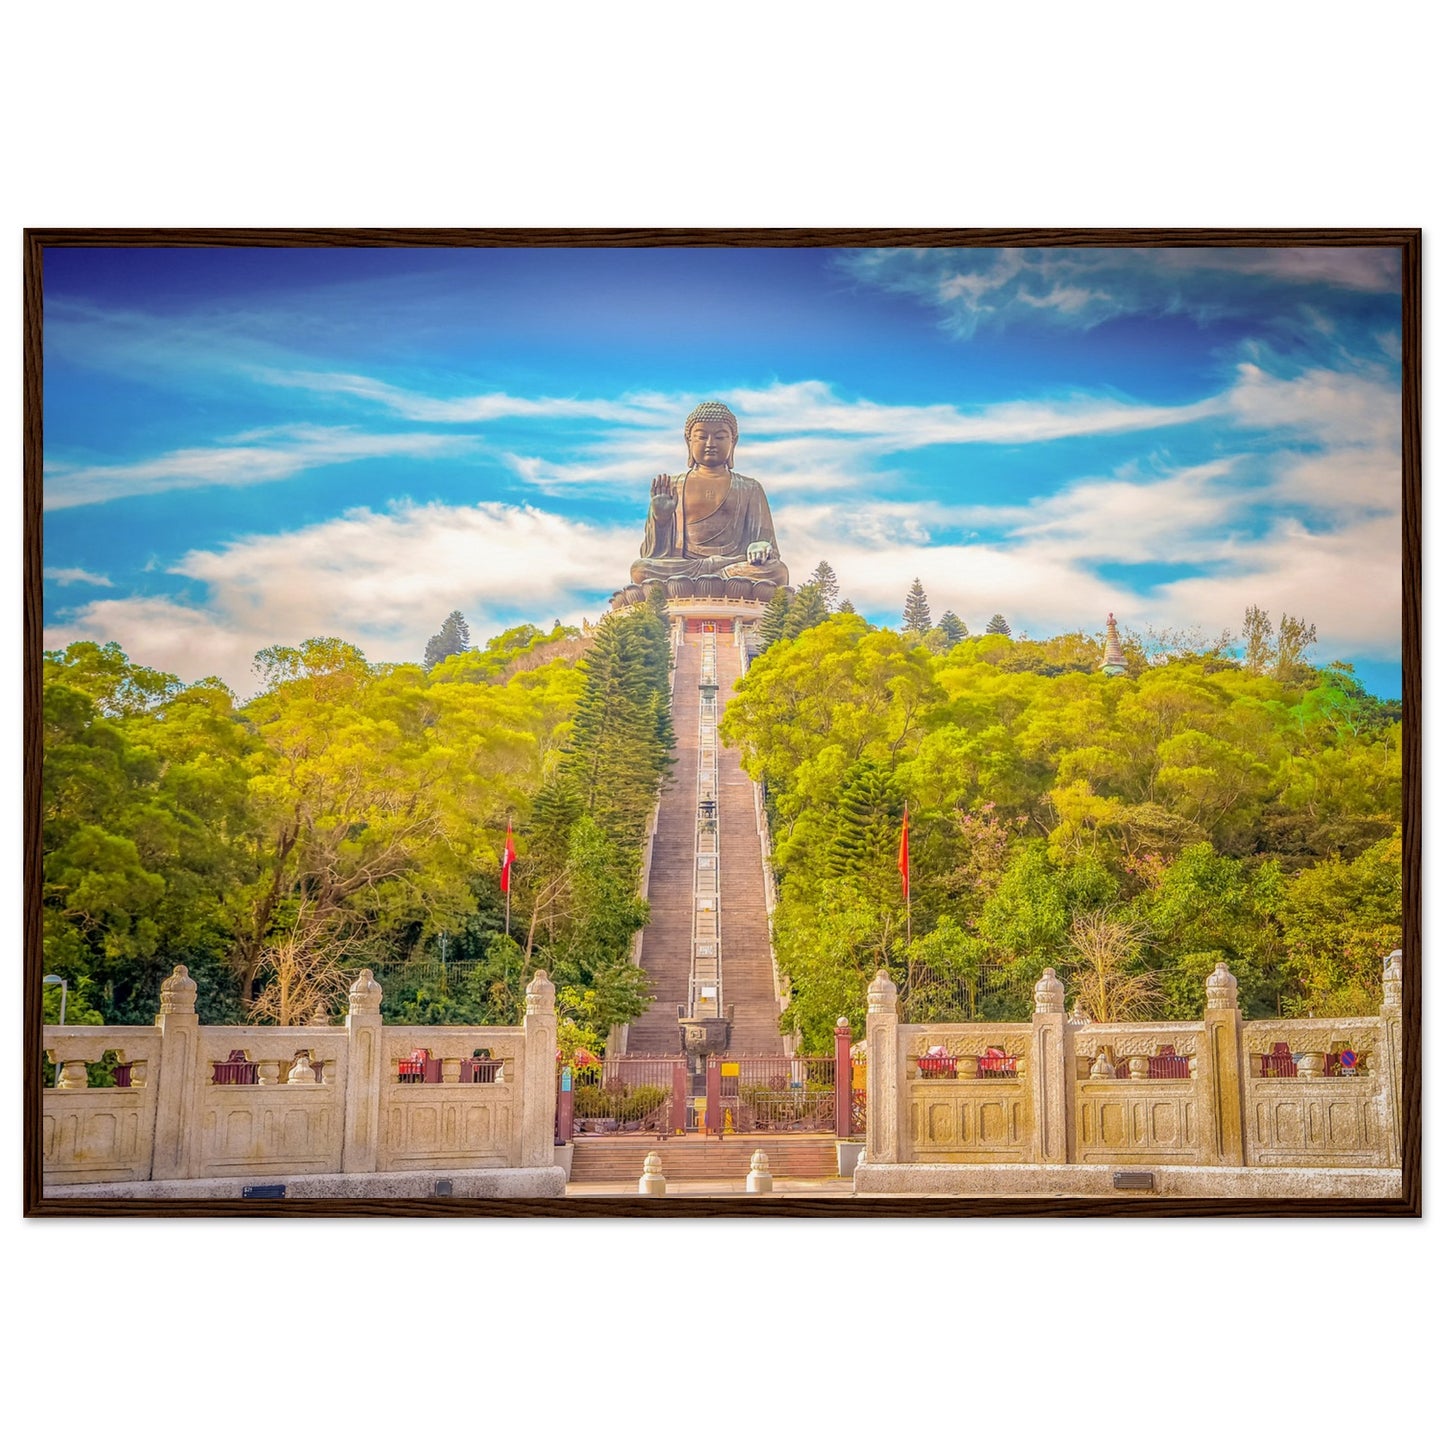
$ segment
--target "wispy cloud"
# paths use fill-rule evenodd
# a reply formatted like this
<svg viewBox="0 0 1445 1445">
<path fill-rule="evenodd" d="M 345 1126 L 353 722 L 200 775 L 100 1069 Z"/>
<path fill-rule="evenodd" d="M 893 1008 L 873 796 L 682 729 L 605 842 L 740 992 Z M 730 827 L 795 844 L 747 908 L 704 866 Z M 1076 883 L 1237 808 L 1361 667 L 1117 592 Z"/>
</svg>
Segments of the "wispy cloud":
<svg viewBox="0 0 1445 1445">
<path fill-rule="evenodd" d="M 363 375 L 335 372 L 289 371 L 267 367 L 252 370 L 255 380 L 332 396 L 345 396 L 373 402 L 408 420 L 447 423 L 472 423 L 508 419 L 589 419 L 643 425 L 657 420 L 665 404 L 650 405 L 645 397 L 618 400 L 553 397 L 528 398 L 497 392 L 443 398 L 428 395 Z"/>
<path fill-rule="evenodd" d="M 945 328 L 962 338 L 1023 320 L 1086 329 L 1122 315 L 1184 313 L 1203 320 L 1255 310 L 1268 289 L 1273 306 L 1307 307 L 1309 293 L 1321 290 L 1383 295 L 1399 289 L 1399 255 L 1394 248 L 1248 248 L 1184 247 L 1151 249 L 1081 248 L 901 248 L 842 252 L 838 267 L 855 281 L 912 297 L 936 309 Z"/>
<path fill-rule="evenodd" d="M 42 576 L 47 580 L 62 586 L 81 584 L 108 588 L 114 585 L 108 577 L 77 567 L 45 567 Z"/>
<path fill-rule="evenodd" d="M 140 461 L 99 465 L 47 461 L 43 499 L 50 510 L 104 502 L 123 497 L 210 486 L 242 487 L 282 480 L 312 468 L 383 457 L 432 457 L 455 454 L 469 446 L 468 438 L 421 433 L 375 434 L 344 427 L 303 426 L 254 430 L 213 446 L 184 448 Z"/>
<path fill-rule="evenodd" d="M 1173 406 L 1150 405 L 1114 394 L 1082 393 L 969 407 L 954 404 L 892 405 L 842 397 L 824 380 L 805 380 L 718 392 L 741 418 L 738 470 L 764 478 L 778 496 L 801 490 L 818 493 L 848 490 L 879 482 L 886 459 L 929 446 L 983 444 L 1016 445 L 1183 426 L 1226 414 L 1231 404 L 1223 394 Z M 614 493 L 618 484 L 638 485 L 658 469 L 677 470 L 685 463 L 679 422 L 701 397 L 681 394 L 627 394 L 615 399 L 530 398 L 500 393 L 460 397 L 431 397 L 369 377 L 348 374 L 267 372 L 270 382 L 363 399 L 409 420 L 468 425 L 483 421 L 595 421 L 601 427 L 553 437 L 550 454 L 510 447 L 502 455 L 519 479 L 546 495 Z"/>
</svg>

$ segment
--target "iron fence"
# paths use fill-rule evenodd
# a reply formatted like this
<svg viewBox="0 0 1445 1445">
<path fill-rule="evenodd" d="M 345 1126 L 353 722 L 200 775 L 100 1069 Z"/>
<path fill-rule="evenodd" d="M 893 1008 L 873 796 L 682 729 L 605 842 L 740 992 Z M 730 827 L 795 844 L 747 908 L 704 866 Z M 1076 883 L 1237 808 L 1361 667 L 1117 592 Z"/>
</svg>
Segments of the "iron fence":
<svg viewBox="0 0 1445 1445">
<path fill-rule="evenodd" d="M 973 1021 L 1017 1015 L 1020 1019 L 1029 1017 L 1032 1007 L 1031 988 L 1023 988 L 1001 968 L 984 968 L 974 980 L 924 967 L 914 969 L 899 985 L 898 1007 L 899 1021 L 906 1024 L 930 1024 Z"/>
<path fill-rule="evenodd" d="M 722 1126 L 725 1132 L 833 1132 L 836 1118 L 835 1087 L 836 1061 L 833 1057 L 779 1057 L 732 1058 L 719 1063 Z"/>
<path fill-rule="evenodd" d="M 678 1067 L 686 1064 L 681 1056 L 627 1056 L 571 1068 L 572 1126 L 573 1134 L 598 1134 L 624 1132 L 665 1133 L 670 1128 Z"/>
</svg>

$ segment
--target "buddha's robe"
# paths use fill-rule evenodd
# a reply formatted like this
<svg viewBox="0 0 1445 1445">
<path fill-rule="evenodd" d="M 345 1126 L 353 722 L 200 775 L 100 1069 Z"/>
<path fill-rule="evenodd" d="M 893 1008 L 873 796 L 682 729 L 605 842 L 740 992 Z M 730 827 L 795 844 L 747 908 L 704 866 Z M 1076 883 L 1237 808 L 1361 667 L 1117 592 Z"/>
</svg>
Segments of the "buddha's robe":
<svg viewBox="0 0 1445 1445">
<path fill-rule="evenodd" d="M 778 557 L 776 535 L 764 489 L 756 480 L 732 472 L 728 490 L 715 510 L 700 514 L 688 504 L 684 489 L 685 474 L 669 477 L 676 506 L 670 511 L 659 513 L 655 506 L 650 506 L 640 558 L 631 567 L 631 580 L 638 583 L 671 579 L 721 576 L 726 567 L 746 562 L 748 545 L 757 542 L 770 542 L 774 553 L 769 561 L 758 564 L 742 575 L 787 586 L 788 572 Z"/>
</svg>

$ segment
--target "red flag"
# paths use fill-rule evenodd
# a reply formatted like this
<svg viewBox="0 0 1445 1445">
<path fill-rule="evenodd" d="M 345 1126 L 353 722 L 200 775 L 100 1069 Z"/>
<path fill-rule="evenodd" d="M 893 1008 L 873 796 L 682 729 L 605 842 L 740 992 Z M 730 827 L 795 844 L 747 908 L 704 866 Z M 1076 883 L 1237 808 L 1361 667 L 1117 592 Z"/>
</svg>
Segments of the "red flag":
<svg viewBox="0 0 1445 1445">
<path fill-rule="evenodd" d="M 517 856 L 514 848 L 511 824 L 509 820 L 502 862 L 501 875 L 501 890 L 509 895 L 510 889 L 511 868 Z"/>
<path fill-rule="evenodd" d="M 901 839 L 898 858 L 898 868 L 901 874 L 903 895 L 906 900 L 909 896 L 910 884 L 909 830 L 909 820 L 906 804 L 903 818 Z"/>
</svg>

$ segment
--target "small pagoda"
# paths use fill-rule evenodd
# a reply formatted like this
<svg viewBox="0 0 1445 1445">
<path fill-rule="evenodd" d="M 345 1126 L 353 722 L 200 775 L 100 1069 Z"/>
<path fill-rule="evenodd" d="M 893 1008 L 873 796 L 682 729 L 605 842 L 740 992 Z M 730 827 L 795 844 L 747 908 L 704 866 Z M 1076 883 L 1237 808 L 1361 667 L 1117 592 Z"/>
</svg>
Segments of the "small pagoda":
<svg viewBox="0 0 1445 1445">
<path fill-rule="evenodd" d="M 1126 674 L 1128 669 L 1119 636 L 1115 617 L 1111 610 L 1107 617 L 1105 649 L 1100 671 L 1109 676 L 1118 676 Z"/>
</svg>

